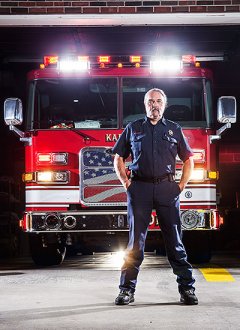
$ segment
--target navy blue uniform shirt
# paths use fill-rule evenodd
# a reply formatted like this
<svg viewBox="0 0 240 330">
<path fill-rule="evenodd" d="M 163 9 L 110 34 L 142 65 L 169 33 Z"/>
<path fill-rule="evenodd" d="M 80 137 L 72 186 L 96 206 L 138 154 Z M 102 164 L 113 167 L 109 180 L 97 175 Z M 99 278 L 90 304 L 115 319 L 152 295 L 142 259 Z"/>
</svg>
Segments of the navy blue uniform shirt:
<svg viewBox="0 0 240 330">
<path fill-rule="evenodd" d="M 156 125 L 152 125 L 149 119 L 147 117 L 137 120 L 127 125 L 120 137 L 113 148 L 113 152 L 126 159 L 130 154 L 132 158 L 132 164 L 128 167 L 135 175 L 147 178 L 160 177 L 168 173 L 175 174 L 175 167 L 177 154 L 184 163 L 193 153 L 184 136 L 181 128 L 178 124 L 169 120 L 162 118 Z"/>
</svg>

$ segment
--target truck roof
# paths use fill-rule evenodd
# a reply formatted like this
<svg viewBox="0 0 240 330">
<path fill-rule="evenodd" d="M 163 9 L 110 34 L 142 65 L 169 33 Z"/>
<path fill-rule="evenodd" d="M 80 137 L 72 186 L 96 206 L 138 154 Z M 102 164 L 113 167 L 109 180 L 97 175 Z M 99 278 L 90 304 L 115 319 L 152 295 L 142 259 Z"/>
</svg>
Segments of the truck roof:
<svg viewBox="0 0 240 330">
<path fill-rule="evenodd" d="M 29 72 L 27 77 L 28 81 L 40 79 L 51 79 L 71 78 L 76 79 L 85 77 L 105 77 L 148 77 L 171 78 L 205 78 L 212 79 L 212 74 L 211 70 L 207 68 L 195 67 L 184 67 L 180 72 L 170 73 L 160 73 L 150 72 L 150 69 L 146 67 L 134 68 L 136 67 L 126 67 L 120 68 L 114 67 L 116 68 L 94 68 L 86 71 L 80 72 L 69 71 L 71 72 L 62 72 L 55 68 L 47 68 L 43 69 L 33 70 Z"/>
</svg>

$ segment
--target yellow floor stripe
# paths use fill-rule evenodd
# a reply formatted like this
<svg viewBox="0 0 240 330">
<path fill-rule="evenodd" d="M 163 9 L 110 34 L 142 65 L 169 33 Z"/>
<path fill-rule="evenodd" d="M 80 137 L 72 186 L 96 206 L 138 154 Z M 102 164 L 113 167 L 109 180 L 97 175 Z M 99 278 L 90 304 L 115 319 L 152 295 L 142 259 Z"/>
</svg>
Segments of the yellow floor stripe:
<svg viewBox="0 0 240 330">
<path fill-rule="evenodd" d="M 233 277 L 226 269 L 222 268 L 199 268 L 199 269 L 203 275 L 206 280 L 206 281 L 213 282 L 232 282 L 236 280 Z"/>
</svg>

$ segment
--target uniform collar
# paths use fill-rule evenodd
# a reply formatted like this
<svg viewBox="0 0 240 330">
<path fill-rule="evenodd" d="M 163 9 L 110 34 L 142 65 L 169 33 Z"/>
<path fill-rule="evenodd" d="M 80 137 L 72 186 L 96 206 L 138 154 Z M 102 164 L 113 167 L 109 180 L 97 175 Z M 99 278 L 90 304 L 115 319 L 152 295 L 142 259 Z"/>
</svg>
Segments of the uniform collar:
<svg viewBox="0 0 240 330">
<path fill-rule="evenodd" d="M 166 120 L 163 116 L 162 119 L 163 120 L 161 120 L 164 125 L 166 126 L 167 124 Z"/>
<path fill-rule="evenodd" d="M 157 124 L 158 125 L 160 123 L 164 124 L 166 126 L 167 125 L 166 120 L 163 116 L 161 119 Z M 149 118 L 146 116 L 145 115 L 144 122 L 147 122 L 151 124 Z"/>
</svg>

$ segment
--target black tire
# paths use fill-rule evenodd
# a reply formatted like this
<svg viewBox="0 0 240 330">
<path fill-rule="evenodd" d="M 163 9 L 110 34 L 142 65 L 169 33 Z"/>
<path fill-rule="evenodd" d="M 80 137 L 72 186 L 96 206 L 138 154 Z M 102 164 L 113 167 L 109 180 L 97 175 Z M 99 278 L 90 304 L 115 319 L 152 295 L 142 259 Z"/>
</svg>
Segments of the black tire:
<svg viewBox="0 0 240 330">
<path fill-rule="evenodd" d="M 69 246 L 70 245 L 66 246 L 66 257 L 72 257 L 76 256 L 79 252 L 79 249 L 71 245 Z"/>
<path fill-rule="evenodd" d="M 6 252 L 7 256 L 12 257 L 17 257 L 19 255 L 20 251 L 20 233 L 16 231 L 17 232 L 12 233 L 10 238 L 9 239 L 9 244 L 6 248 Z"/>
<path fill-rule="evenodd" d="M 194 230 L 192 231 L 184 231 L 183 234 L 183 241 L 187 254 L 188 258 L 188 262 L 196 264 L 207 263 L 211 260 L 212 255 L 211 242 L 211 232 L 207 231 Z"/>
<path fill-rule="evenodd" d="M 18 256 L 20 252 L 20 236 L 21 232 L 19 228 L 19 220 L 18 215 L 12 212 L 3 212 L 0 216 L 0 257 L 10 257 L 10 258 Z"/>
<path fill-rule="evenodd" d="M 65 257 L 66 252 L 66 248 L 64 245 L 57 243 L 53 243 L 49 244 L 45 247 L 42 246 L 41 236 L 37 235 L 31 235 L 29 241 L 30 247 L 30 251 L 32 259 L 37 266 L 47 266 L 60 265 L 63 261 Z"/>
<path fill-rule="evenodd" d="M 94 253 L 92 249 L 84 248 L 80 250 L 80 253 L 83 255 L 93 255 Z"/>
<path fill-rule="evenodd" d="M 78 255 L 76 254 L 87 255 L 93 255 L 93 251 L 89 246 L 88 248 L 85 244 L 81 245 L 80 243 L 76 243 L 72 245 L 66 247 L 66 256 L 68 257 L 72 257 Z"/>
</svg>

